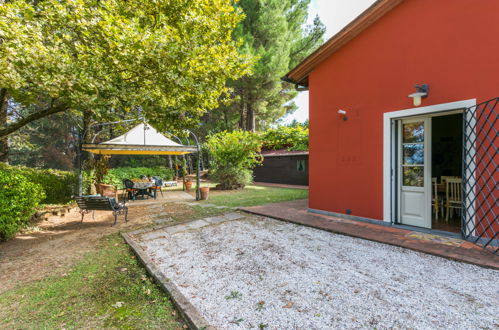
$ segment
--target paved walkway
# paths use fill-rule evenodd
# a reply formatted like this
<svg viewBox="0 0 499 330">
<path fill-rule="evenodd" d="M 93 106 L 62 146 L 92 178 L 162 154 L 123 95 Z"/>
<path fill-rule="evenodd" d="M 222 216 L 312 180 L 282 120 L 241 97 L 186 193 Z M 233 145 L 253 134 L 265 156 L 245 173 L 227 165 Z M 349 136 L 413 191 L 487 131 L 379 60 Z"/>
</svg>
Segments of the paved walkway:
<svg viewBox="0 0 499 330">
<path fill-rule="evenodd" d="M 161 205 L 164 203 L 170 203 L 177 202 L 186 203 L 195 202 L 195 198 L 191 195 L 183 191 L 163 191 L 163 196 L 159 191 L 157 195 L 157 199 L 151 198 L 131 200 L 126 201 L 129 208 L 132 207 L 151 205 Z"/>
<path fill-rule="evenodd" d="M 274 183 L 258 182 L 254 182 L 254 185 L 260 186 L 273 187 L 285 188 L 300 189 L 309 189 L 309 187 L 305 185 L 296 185 L 284 184 Z"/>
<path fill-rule="evenodd" d="M 463 240 L 392 227 L 339 218 L 330 216 L 315 214 L 307 212 L 308 205 L 307 200 L 298 200 L 289 202 L 270 204 L 259 206 L 239 208 L 241 210 L 250 213 L 269 217 L 325 230 L 336 233 L 402 247 L 446 258 L 490 268 L 499 269 L 499 257 L 476 245 Z"/>
</svg>

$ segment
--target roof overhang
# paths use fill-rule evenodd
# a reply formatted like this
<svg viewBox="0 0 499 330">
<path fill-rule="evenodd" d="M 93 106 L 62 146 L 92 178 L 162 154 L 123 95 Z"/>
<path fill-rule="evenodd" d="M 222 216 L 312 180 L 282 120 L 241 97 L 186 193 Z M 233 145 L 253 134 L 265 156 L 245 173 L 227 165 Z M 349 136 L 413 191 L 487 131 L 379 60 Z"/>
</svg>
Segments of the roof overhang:
<svg viewBox="0 0 499 330">
<path fill-rule="evenodd" d="M 117 155 L 121 154 L 132 155 L 181 155 L 186 154 L 193 153 L 197 152 L 197 146 L 158 146 L 136 145 L 107 144 L 106 144 L 83 144 L 81 149 L 95 154 L 110 155 Z"/>
<path fill-rule="evenodd" d="M 260 154 L 266 158 L 269 157 L 283 157 L 302 156 L 308 156 L 310 152 L 306 151 L 297 151 L 279 150 L 267 150 L 269 151 L 264 151 Z"/>
<path fill-rule="evenodd" d="M 405 0 L 378 0 L 360 15 L 310 55 L 287 74 L 282 79 L 300 86 L 308 87 L 308 83 L 309 74 L 322 62 L 341 48 L 382 17 L 398 5 Z"/>
</svg>

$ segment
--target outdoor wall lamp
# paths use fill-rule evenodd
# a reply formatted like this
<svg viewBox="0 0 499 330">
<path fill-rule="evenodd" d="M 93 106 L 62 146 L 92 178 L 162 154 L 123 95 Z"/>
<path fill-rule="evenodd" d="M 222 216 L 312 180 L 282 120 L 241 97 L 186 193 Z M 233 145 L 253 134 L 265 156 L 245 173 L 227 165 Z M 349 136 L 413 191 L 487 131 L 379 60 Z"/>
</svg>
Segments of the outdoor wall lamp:
<svg viewBox="0 0 499 330">
<path fill-rule="evenodd" d="M 416 92 L 409 95 L 408 96 L 408 97 L 413 98 L 413 102 L 414 106 L 420 106 L 421 104 L 421 99 L 427 97 L 428 95 L 428 84 L 420 84 L 422 85 L 417 85 L 415 86 L 416 90 Z"/>
<path fill-rule="evenodd" d="M 338 110 L 337 114 L 338 112 L 338 114 L 343 116 L 343 120 L 346 121 L 348 119 L 346 115 L 348 113 L 344 110 L 340 110 L 342 109 Z"/>
</svg>

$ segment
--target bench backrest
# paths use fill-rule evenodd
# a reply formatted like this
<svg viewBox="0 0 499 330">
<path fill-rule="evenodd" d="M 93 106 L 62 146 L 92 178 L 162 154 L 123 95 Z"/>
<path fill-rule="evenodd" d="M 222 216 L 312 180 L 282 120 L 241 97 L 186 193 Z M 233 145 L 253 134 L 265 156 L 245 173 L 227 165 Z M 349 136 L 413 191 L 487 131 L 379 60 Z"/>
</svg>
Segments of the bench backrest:
<svg viewBox="0 0 499 330">
<path fill-rule="evenodd" d="M 75 199 L 80 209 L 89 210 L 114 210 L 114 199 L 106 197 L 100 196 L 75 196 Z"/>
</svg>

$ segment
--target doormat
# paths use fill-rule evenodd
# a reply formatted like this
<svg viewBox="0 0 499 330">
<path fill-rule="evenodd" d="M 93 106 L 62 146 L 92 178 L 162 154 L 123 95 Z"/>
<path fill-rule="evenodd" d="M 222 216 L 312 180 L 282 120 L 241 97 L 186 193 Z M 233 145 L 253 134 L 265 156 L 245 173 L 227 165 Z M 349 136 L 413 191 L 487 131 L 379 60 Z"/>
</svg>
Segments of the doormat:
<svg viewBox="0 0 499 330">
<path fill-rule="evenodd" d="M 447 245 L 451 246 L 455 246 L 460 247 L 463 242 L 462 240 L 443 236 L 431 234 L 416 232 L 411 232 L 405 235 L 409 238 L 412 239 L 416 239 L 425 241 L 429 241 L 433 242 Z"/>
</svg>

